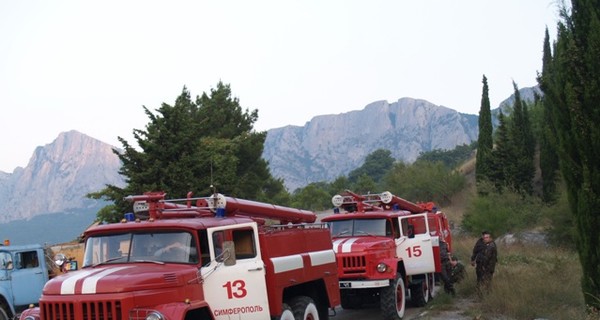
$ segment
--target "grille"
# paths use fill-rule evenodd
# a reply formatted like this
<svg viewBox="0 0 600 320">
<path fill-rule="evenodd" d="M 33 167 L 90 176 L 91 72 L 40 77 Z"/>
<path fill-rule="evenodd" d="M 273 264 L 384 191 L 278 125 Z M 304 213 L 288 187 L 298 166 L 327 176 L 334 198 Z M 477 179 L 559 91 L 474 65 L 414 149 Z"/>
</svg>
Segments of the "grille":
<svg viewBox="0 0 600 320">
<path fill-rule="evenodd" d="M 342 258 L 342 263 L 343 273 L 346 274 L 354 274 L 365 273 L 366 271 L 366 260 L 364 256 L 348 256 Z"/>
<path fill-rule="evenodd" d="M 86 320 L 122 320 L 122 316 L 121 303 L 118 301 L 95 301 L 93 302 L 82 302 L 77 304 L 69 302 L 61 303 L 41 303 L 40 306 L 43 320 L 73 320 L 77 319 Z"/>
</svg>

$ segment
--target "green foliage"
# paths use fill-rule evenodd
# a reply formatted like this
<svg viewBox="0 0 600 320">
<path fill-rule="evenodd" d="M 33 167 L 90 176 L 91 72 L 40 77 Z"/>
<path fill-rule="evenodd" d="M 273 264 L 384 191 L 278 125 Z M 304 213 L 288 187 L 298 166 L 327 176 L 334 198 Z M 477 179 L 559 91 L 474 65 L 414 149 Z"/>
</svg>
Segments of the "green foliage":
<svg viewBox="0 0 600 320">
<path fill-rule="evenodd" d="M 329 184 L 327 188 L 329 193 L 329 194 L 333 195 L 341 193 L 346 190 L 350 189 L 351 184 L 349 180 L 346 176 L 339 176 L 338 178 Z"/>
<path fill-rule="evenodd" d="M 532 194 L 532 182 L 535 171 L 533 159 L 534 155 L 535 144 L 529 120 L 527 105 L 521 100 L 519 90 L 516 84 L 513 81 L 515 101 L 508 128 L 508 140 L 511 147 L 508 148 L 509 154 L 507 160 L 509 161 L 503 163 L 505 176 L 504 177 L 505 185 L 524 194 Z"/>
<path fill-rule="evenodd" d="M 128 184 L 125 188 L 110 186 L 99 192 L 89 196 L 114 201 L 114 206 L 109 206 L 98 213 L 98 218 L 105 221 L 119 221 L 123 213 L 131 210 L 131 204 L 124 202 L 122 197 L 132 194 L 140 194 L 150 191 L 164 191 L 171 197 L 182 197 L 192 190 L 197 195 L 206 195 L 213 191 L 212 185 L 216 191 L 236 197 L 265 200 L 270 198 L 285 199 L 285 191 L 282 181 L 273 179 L 262 156 L 263 147 L 266 133 L 253 131 L 253 125 L 258 117 L 257 111 L 242 110 L 237 98 L 232 98 L 230 86 L 219 82 L 215 88 L 192 101 L 189 91 L 185 87 L 173 106 L 163 103 L 155 113 L 143 107 L 149 121 L 144 130 L 134 128 L 134 136 L 139 148 L 135 148 L 129 143 L 119 136 L 119 140 L 123 145 L 123 153 L 116 152 L 122 163 L 120 173 L 125 176 Z"/>
<path fill-rule="evenodd" d="M 479 126 L 478 143 L 476 165 L 476 176 L 477 182 L 484 180 L 489 180 L 491 174 L 493 141 L 493 131 L 491 114 L 489 96 L 489 91 L 487 79 L 484 75 L 482 80 L 483 84 L 481 105 L 479 115 Z"/>
<path fill-rule="evenodd" d="M 557 151 L 557 142 L 554 135 L 555 129 L 552 117 L 552 111 L 555 107 L 554 104 L 557 103 L 557 96 L 555 90 L 552 85 L 552 77 L 553 71 L 552 56 L 548 30 L 546 27 L 543 49 L 543 70 L 541 75 L 538 75 L 538 82 L 545 95 L 541 102 L 541 111 L 539 134 L 537 135 L 540 147 L 540 166 L 542 181 L 542 199 L 548 203 L 552 203 L 556 197 L 556 187 L 559 167 Z"/>
<path fill-rule="evenodd" d="M 495 134 L 496 140 L 496 146 L 493 150 L 490 165 L 487 177 L 489 181 L 495 186 L 497 190 L 501 190 L 505 184 L 505 170 L 504 164 L 508 162 L 510 158 L 510 150 L 511 146 L 508 140 L 508 127 L 506 118 L 500 110 L 498 117 L 499 124 Z M 483 193 L 482 189 L 477 192 Z"/>
<path fill-rule="evenodd" d="M 570 207 L 574 217 L 577 239 L 577 247 L 583 272 L 582 281 L 582 290 L 587 304 L 600 310 L 600 245 L 600 161 L 600 125 L 600 113 L 597 105 L 600 100 L 600 40 L 600 7 L 597 0 L 573 0 L 570 13 L 563 7 L 562 20 L 558 25 L 558 33 L 551 62 L 545 59 L 542 82 L 548 107 L 549 115 L 553 128 L 551 132 L 559 158 L 560 171 L 565 182 Z"/>
<path fill-rule="evenodd" d="M 468 145 L 465 144 L 458 146 L 451 150 L 445 150 L 437 149 L 427 152 L 421 152 L 416 161 L 442 162 L 447 168 L 451 169 L 455 168 L 468 159 L 469 159 L 472 153 L 477 147 L 477 142 L 473 142 L 472 144 Z"/>
<path fill-rule="evenodd" d="M 332 206 L 331 201 L 332 195 L 328 193 L 325 189 L 323 184 L 319 183 L 312 183 L 301 189 L 296 190 L 293 195 L 292 206 L 298 208 L 315 211 L 327 209 Z"/>
<path fill-rule="evenodd" d="M 575 249 L 576 231 L 574 217 L 570 210 L 566 192 L 561 189 L 560 196 L 553 205 L 547 207 L 543 215 L 549 220 L 548 234 L 549 240 L 553 245 L 566 248 Z"/>
<path fill-rule="evenodd" d="M 358 177 L 356 182 L 352 185 L 352 190 L 357 193 L 361 194 L 374 193 L 379 192 L 378 188 L 374 179 L 370 176 L 366 174 L 363 174 Z"/>
<path fill-rule="evenodd" d="M 450 197 L 464 187 L 466 178 L 457 172 L 449 169 L 440 162 L 418 161 L 413 164 L 409 165 L 402 163 L 396 163 L 392 169 L 385 178 L 382 186 L 382 190 L 388 190 L 394 194 L 412 201 L 433 201 L 441 205 L 446 205 L 450 203 Z"/>
<path fill-rule="evenodd" d="M 423 160 L 423 158 L 442 158 L 454 163 L 460 161 L 472 152 L 474 145 L 468 146 L 464 145 L 450 151 L 440 151 L 424 154 L 412 166 L 399 162 L 395 163 L 391 162 L 390 151 L 380 149 L 369 155 L 362 166 L 351 172 L 354 180 L 342 175 L 331 183 L 323 182 L 313 183 L 294 192 L 291 202 L 294 207 L 316 210 L 327 209 L 331 207 L 331 197 L 346 190 L 350 190 L 359 194 L 374 193 L 389 191 L 397 195 L 412 201 L 432 201 L 442 205 L 449 204 L 451 196 L 462 189 L 465 185 L 465 178 L 440 161 L 434 162 Z"/>
<path fill-rule="evenodd" d="M 487 230 L 496 235 L 519 232 L 537 224 L 540 220 L 543 208 L 542 204 L 537 198 L 506 189 L 498 193 L 493 185 L 483 182 L 478 187 L 482 192 L 470 202 L 463 217 L 462 225 L 465 230 L 475 236 L 483 230 Z"/>
<path fill-rule="evenodd" d="M 486 169 L 487 173 L 486 177 L 479 175 L 479 182 L 485 178 L 493 183 L 498 191 L 507 188 L 518 191 L 520 193 L 530 195 L 533 193 L 533 178 L 535 174 L 534 156 L 535 152 L 535 142 L 531 122 L 529 116 L 529 108 L 521 99 L 517 85 L 513 81 L 515 100 L 511 115 L 507 118 L 501 112 L 499 115 L 499 124 L 496 134 L 496 146 L 492 151 L 492 156 Z"/>
<path fill-rule="evenodd" d="M 348 180 L 352 183 L 356 183 L 360 180 L 361 176 L 365 175 L 370 177 L 374 182 L 379 182 L 384 177 L 386 173 L 392 166 L 395 160 L 391 155 L 391 151 L 384 149 L 378 149 L 367 155 L 366 159 L 362 166 L 352 171 L 348 175 Z"/>
</svg>

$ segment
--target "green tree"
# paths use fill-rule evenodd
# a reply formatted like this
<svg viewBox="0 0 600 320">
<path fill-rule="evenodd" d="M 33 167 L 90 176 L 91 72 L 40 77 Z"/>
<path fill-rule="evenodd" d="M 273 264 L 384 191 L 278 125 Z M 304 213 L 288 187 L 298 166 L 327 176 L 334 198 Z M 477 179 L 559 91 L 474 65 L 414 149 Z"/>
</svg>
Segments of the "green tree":
<svg viewBox="0 0 600 320">
<path fill-rule="evenodd" d="M 553 103 L 557 103 L 557 95 L 552 84 L 553 65 L 549 34 L 546 27 L 543 49 L 543 61 L 542 74 L 538 76 L 538 83 L 541 89 L 544 93 L 544 97 L 541 98 L 542 110 L 542 117 L 540 125 L 540 133 L 538 137 L 540 152 L 540 166 L 542 181 L 542 198 L 546 203 L 550 203 L 554 201 L 556 197 L 556 188 L 559 165 L 556 147 L 557 143 L 553 138 L 555 129 L 553 124 L 552 115 Z"/>
<path fill-rule="evenodd" d="M 489 176 L 490 181 L 494 184 L 497 190 L 502 190 L 506 184 L 506 179 L 508 167 L 512 165 L 511 159 L 513 154 L 511 142 L 509 140 L 508 126 L 506 118 L 501 111 L 498 116 L 499 125 L 496 131 L 496 145 L 492 152 L 492 158 Z"/>
<path fill-rule="evenodd" d="M 431 151 L 425 152 L 421 152 L 416 160 L 419 161 L 442 162 L 447 168 L 451 169 L 455 168 L 470 158 L 472 153 L 477 147 L 477 142 L 476 141 L 468 145 L 465 144 L 457 146 L 451 150 L 447 150 L 435 149 Z"/>
<path fill-rule="evenodd" d="M 391 155 L 391 151 L 384 149 L 378 149 L 367 155 L 362 166 L 352 171 L 348 174 L 348 178 L 351 183 L 357 183 L 362 175 L 366 175 L 370 177 L 376 183 L 380 181 L 391 168 L 395 160 Z"/>
<path fill-rule="evenodd" d="M 332 197 L 337 194 L 339 194 L 346 190 L 351 188 L 350 183 L 347 177 L 345 176 L 340 176 L 334 180 L 329 186 L 328 191 L 330 195 L 330 197 Z"/>
<path fill-rule="evenodd" d="M 599 0 L 572 0 L 571 13 L 562 8 L 562 20 L 558 25 L 558 32 L 551 72 L 541 75 L 551 94 L 546 96 L 545 100 L 551 100 L 551 115 L 559 158 L 560 169 L 567 189 L 569 203 L 576 225 L 576 243 L 582 269 L 582 289 L 586 303 L 600 310 L 600 212 L 600 148 L 600 80 L 600 6 Z"/>
<path fill-rule="evenodd" d="M 481 182 L 483 179 L 488 180 L 491 174 L 493 142 L 493 131 L 491 114 L 489 96 L 489 90 L 486 76 L 484 75 L 482 80 L 483 84 L 481 104 L 479 115 L 479 126 L 478 143 L 476 161 L 476 178 L 477 182 Z"/>
<path fill-rule="evenodd" d="M 394 164 L 393 168 L 385 178 L 382 185 L 382 190 L 387 190 L 394 194 L 411 201 L 432 201 L 442 205 L 446 205 L 450 203 L 450 197 L 464 187 L 465 183 L 465 178 L 458 172 L 448 168 L 440 162 L 418 161 L 410 165 L 400 162 Z"/>
<path fill-rule="evenodd" d="M 325 189 L 325 184 L 319 182 L 317 183 L 312 183 L 303 188 L 298 189 L 294 192 L 293 197 L 292 206 L 298 208 L 317 211 L 326 209 L 332 207 L 331 198 L 332 197 Z"/>
<path fill-rule="evenodd" d="M 354 192 L 361 194 L 376 193 L 380 192 L 378 189 L 376 181 L 370 176 L 365 173 L 357 177 L 356 182 L 352 184 L 352 188 Z"/>
<path fill-rule="evenodd" d="M 123 138 L 118 137 L 123 146 L 123 152 L 115 151 L 122 163 L 120 173 L 126 177 L 127 184 L 123 189 L 110 185 L 101 191 L 89 195 L 95 198 L 102 198 L 113 201 L 114 205 L 101 210 L 98 214 L 99 220 L 112 221 L 120 220 L 123 213 L 130 210 L 131 204 L 124 202 L 123 197 L 130 194 L 139 194 L 149 191 L 163 191 L 174 197 L 181 197 L 191 190 L 198 195 L 207 195 L 215 189 L 219 192 L 233 196 L 257 200 L 271 197 L 285 199 L 285 191 L 282 181 L 274 179 L 269 172 L 266 161 L 261 158 L 266 133 L 253 131 L 253 125 L 258 117 L 257 110 L 242 110 L 237 98 L 232 98 L 230 86 L 219 82 L 215 88 L 193 101 L 188 90 L 184 87 L 173 106 L 164 103 L 156 110 L 156 114 L 144 107 L 145 114 L 150 118 L 145 130 L 135 129 L 133 131 L 139 150 L 135 148 Z"/>
<path fill-rule="evenodd" d="M 508 150 L 512 151 L 508 160 L 512 163 L 505 163 L 507 166 L 505 172 L 505 181 L 507 185 L 520 192 L 526 194 L 532 194 L 532 181 L 535 173 L 534 158 L 535 144 L 530 124 L 527 105 L 521 99 L 519 90 L 515 82 L 513 82 L 515 100 L 508 133 L 508 137 L 512 147 Z"/>
</svg>

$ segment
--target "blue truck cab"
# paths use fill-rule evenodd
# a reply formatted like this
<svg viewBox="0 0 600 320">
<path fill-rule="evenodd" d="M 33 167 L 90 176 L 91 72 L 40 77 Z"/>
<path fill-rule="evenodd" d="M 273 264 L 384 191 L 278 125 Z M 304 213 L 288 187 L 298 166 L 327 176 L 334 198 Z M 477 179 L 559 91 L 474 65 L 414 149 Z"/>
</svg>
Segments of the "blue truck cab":
<svg viewBox="0 0 600 320">
<path fill-rule="evenodd" d="M 25 309 L 31 304 L 37 304 L 40 298 L 44 285 L 49 279 L 50 271 L 47 265 L 44 252 L 44 247 L 40 245 L 21 245 L 17 246 L 3 245 L 0 248 L 0 320 L 9 320 Z"/>
</svg>

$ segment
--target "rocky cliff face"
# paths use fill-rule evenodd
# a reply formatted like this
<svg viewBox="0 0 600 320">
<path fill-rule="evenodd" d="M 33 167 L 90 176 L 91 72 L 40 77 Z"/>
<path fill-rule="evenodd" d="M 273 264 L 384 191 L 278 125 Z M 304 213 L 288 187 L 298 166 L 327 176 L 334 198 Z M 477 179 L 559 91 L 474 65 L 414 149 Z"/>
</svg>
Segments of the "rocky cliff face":
<svg viewBox="0 0 600 320">
<path fill-rule="evenodd" d="M 17 219 L 28 219 L 38 214 L 65 211 L 74 208 L 83 208 L 93 205 L 96 201 L 85 198 L 87 193 L 101 190 L 107 184 L 124 185 L 124 180 L 118 173 L 120 162 L 118 158 L 112 151 L 112 146 L 75 131 L 62 133 L 52 143 L 36 149 L 26 168 L 18 168 L 11 174 L 0 172 L 0 222 L 5 222 Z"/>
<path fill-rule="evenodd" d="M 334 115 L 325 115 L 315 117 L 303 127 L 291 126 L 268 130 L 263 156 L 269 163 L 272 174 L 276 177 L 284 179 L 286 186 L 290 191 L 316 181 L 332 180 L 360 166 L 368 154 L 380 148 L 391 150 L 393 157 L 400 161 L 413 162 L 421 152 L 437 149 L 453 149 L 456 145 L 469 144 L 478 138 L 478 116 L 463 114 L 451 109 L 433 104 L 426 101 L 409 98 L 404 98 L 394 103 L 380 101 L 369 104 L 363 110 Z"/>
</svg>

